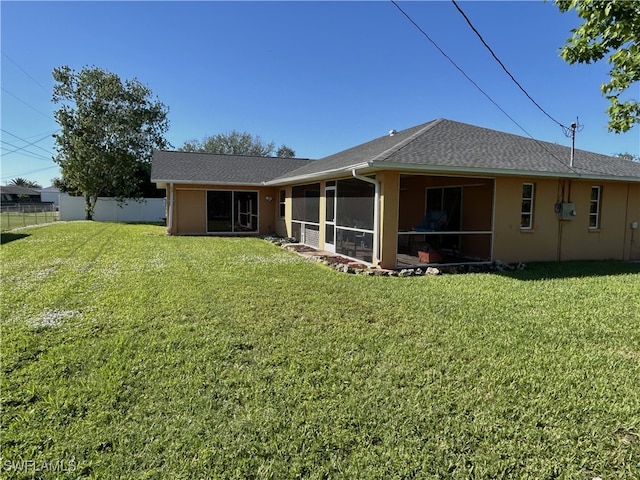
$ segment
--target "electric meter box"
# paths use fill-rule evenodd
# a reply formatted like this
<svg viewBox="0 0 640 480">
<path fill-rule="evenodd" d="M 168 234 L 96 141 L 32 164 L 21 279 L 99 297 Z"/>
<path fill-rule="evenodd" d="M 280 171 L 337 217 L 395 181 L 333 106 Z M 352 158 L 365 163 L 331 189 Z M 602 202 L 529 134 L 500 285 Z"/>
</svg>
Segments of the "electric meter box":
<svg viewBox="0 0 640 480">
<path fill-rule="evenodd" d="M 562 220 L 573 220 L 576 216 L 576 211 L 574 203 L 567 202 L 563 202 L 559 204 L 559 218 Z"/>
</svg>

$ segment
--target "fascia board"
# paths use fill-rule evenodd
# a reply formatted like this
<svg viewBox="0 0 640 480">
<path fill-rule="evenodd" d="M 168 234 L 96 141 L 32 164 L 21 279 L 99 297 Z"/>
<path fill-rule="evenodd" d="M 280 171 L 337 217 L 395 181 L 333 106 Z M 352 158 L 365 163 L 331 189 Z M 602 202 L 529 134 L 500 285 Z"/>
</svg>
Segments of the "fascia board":
<svg viewBox="0 0 640 480">
<path fill-rule="evenodd" d="M 586 174 L 574 172 L 550 172 L 489 168 L 459 167 L 451 166 L 426 165 L 383 162 L 372 162 L 371 166 L 379 170 L 409 171 L 414 172 L 452 173 L 461 174 L 477 174 L 507 176 L 530 177 L 559 178 L 594 180 L 621 181 L 628 182 L 640 182 L 640 177 L 607 175 L 599 174 Z"/>
<path fill-rule="evenodd" d="M 174 179 L 170 180 L 162 179 L 151 179 L 151 182 L 158 184 L 159 183 L 163 183 L 167 184 L 172 183 L 175 185 L 183 184 L 196 185 L 217 185 L 232 186 L 236 185 L 241 186 L 247 186 L 258 187 L 265 186 L 265 182 L 231 182 L 213 181 L 191 180 L 186 180 Z"/>
<path fill-rule="evenodd" d="M 294 184 L 309 181 L 317 181 L 334 177 L 338 174 L 345 173 L 351 174 L 350 172 L 354 169 L 360 170 L 361 169 L 371 167 L 371 162 L 364 162 L 366 163 L 355 164 L 350 166 L 333 169 L 325 170 L 308 174 L 289 177 L 284 177 L 277 180 L 272 180 L 264 183 L 265 186 L 278 186 Z"/>
</svg>

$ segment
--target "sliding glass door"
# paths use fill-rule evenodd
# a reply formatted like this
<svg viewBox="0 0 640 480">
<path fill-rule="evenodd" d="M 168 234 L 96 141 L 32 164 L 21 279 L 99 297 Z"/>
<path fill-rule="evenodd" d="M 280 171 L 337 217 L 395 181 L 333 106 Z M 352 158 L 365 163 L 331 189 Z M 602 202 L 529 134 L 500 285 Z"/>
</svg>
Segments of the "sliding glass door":
<svg viewBox="0 0 640 480">
<path fill-rule="evenodd" d="M 207 232 L 212 233 L 256 233 L 258 230 L 258 196 L 257 192 L 245 191 L 216 190 L 207 192 Z"/>
</svg>

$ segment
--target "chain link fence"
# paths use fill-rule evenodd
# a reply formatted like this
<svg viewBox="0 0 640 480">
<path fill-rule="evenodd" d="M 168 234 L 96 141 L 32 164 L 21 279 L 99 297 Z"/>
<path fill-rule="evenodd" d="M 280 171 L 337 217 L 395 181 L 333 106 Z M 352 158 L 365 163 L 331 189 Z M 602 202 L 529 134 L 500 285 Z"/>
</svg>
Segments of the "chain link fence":
<svg viewBox="0 0 640 480">
<path fill-rule="evenodd" d="M 0 205 L 0 231 L 6 231 L 28 226 L 50 223 L 59 220 L 59 214 L 54 203 L 4 203 Z"/>
</svg>

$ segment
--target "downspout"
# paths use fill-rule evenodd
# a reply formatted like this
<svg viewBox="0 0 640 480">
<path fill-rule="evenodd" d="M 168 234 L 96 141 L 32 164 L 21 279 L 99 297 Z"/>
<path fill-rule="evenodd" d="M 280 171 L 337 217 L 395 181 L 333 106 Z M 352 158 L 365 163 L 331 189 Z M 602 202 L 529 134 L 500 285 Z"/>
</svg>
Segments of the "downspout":
<svg viewBox="0 0 640 480">
<path fill-rule="evenodd" d="M 173 218 L 174 196 L 174 184 L 170 182 L 169 187 L 169 202 L 168 215 L 167 230 L 169 234 L 172 234 L 173 222 Z"/>
<path fill-rule="evenodd" d="M 373 247 L 373 263 L 376 267 L 380 262 L 379 242 L 379 237 L 380 233 L 379 228 L 379 214 L 380 185 L 379 181 L 364 176 L 358 175 L 354 167 L 352 170 L 352 176 L 357 179 L 374 185 L 375 189 L 374 200 L 374 224 Z"/>
</svg>

